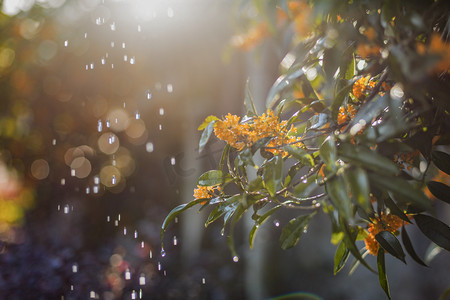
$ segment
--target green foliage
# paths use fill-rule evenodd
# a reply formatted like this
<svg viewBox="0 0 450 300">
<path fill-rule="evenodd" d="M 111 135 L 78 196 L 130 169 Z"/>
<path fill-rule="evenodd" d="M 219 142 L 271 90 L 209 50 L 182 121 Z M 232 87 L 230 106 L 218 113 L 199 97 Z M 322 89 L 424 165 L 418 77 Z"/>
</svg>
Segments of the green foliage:
<svg viewBox="0 0 450 300">
<path fill-rule="evenodd" d="M 376 256 L 380 285 L 390 300 L 385 261 L 385 251 L 405 263 L 405 250 L 418 264 L 426 265 L 414 250 L 405 228 L 412 218 L 424 235 L 443 249 L 450 250 L 450 228 L 440 220 L 422 213 L 433 212 L 436 205 L 448 205 L 449 187 L 442 181 L 449 177 L 431 178 L 440 171 L 450 174 L 448 95 L 450 91 L 448 28 L 449 1 L 420 2 L 376 1 L 331 1 L 319 0 L 308 3 L 301 1 L 281 1 L 276 7 L 275 2 L 243 1 L 242 9 L 252 7 L 262 14 L 261 22 L 267 22 L 271 36 L 290 41 L 280 65 L 281 73 L 269 91 L 266 100 L 267 114 L 273 110 L 278 123 L 265 126 L 258 123 L 263 117 L 258 116 L 247 85 L 246 100 L 247 114 L 239 124 L 222 126 L 225 120 L 210 116 L 199 128 L 204 130 L 200 143 L 201 150 L 211 137 L 214 127 L 227 133 L 215 135 L 226 143 L 218 170 L 209 171 L 201 176 L 198 184 L 205 186 L 219 185 L 222 189 L 218 198 L 203 205 L 214 205 L 206 225 L 223 217 L 225 226 L 230 222 L 228 241 L 234 256 L 233 231 L 235 225 L 247 211 L 253 209 L 254 225 L 249 234 L 249 243 L 252 248 L 257 230 L 276 212 L 292 208 L 308 211 L 294 218 L 283 227 L 280 242 L 283 249 L 294 247 L 313 217 L 322 212 L 328 215 L 332 226 L 332 242 L 338 245 L 334 260 L 334 274 L 342 270 L 351 254 L 355 259 L 350 269 L 351 274 L 360 263 L 376 274 L 366 256 L 368 252 Z M 432 202 L 422 190 L 426 187 L 443 202 Z M 281 9 L 288 13 L 285 19 L 274 21 L 275 12 Z M 257 137 L 253 142 L 243 131 L 252 128 Z M 299 21 L 309 28 L 306 35 L 298 25 Z M 247 175 L 248 169 L 256 169 L 256 177 Z M 261 164 L 254 157 L 259 154 L 265 159 Z M 396 236 L 402 226 L 401 243 Z M 359 248 L 363 239 L 367 247 Z M 374 252 L 371 245 L 381 246 Z M 228 195 L 237 189 L 240 194 Z M 303 9 L 294 10 L 297 4 Z M 262 123 L 270 123 L 267 117 Z M 277 134 L 270 132 L 276 127 Z"/>
</svg>

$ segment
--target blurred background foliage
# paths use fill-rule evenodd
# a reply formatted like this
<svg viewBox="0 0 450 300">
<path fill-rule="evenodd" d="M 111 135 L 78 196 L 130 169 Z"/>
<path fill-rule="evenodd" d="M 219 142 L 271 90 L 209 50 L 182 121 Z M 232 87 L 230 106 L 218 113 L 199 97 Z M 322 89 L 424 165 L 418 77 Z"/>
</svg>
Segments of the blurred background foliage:
<svg viewBox="0 0 450 300">
<path fill-rule="evenodd" d="M 160 254 L 159 231 L 165 215 L 174 205 L 192 200 L 192 187 L 202 170 L 214 168 L 220 155 L 215 144 L 210 144 L 202 154 L 198 154 L 197 141 L 200 135 L 196 129 L 206 115 L 242 112 L 245 80 L 250 76 L 250 87 L 261 104 L 276 77 L 278 65 L 287 48 L 286 39 L 275 34 L 276 26 L 290 26 L 282 14 L 265 16 L 275 23 L 265 23 L 257 11 L 244 9 L 246 4 L 232 5 L 227 1 L 177 1 L 6 0 L 1 4 L 0 23 L 0 236 L 3 245 L 0 260 L 0 296 L 6 299 L 87 299 L 247 299 L 263 286 L 259 296 L 268 297 L 298 291 L 310 291 L 328 299 L 378 299 L 382 296 L 377 282 L 361 269 L 349 280 L 344 273 L 332 278 L 332 252 L 328 240 L 311 237 L 329 234 L 329 224 L 319 218 L 311 224 L 310 235 L 303 241 L 304 245 L 287 251 L 281 251 L 276 243 L 265 242 L 261 272 L 255 284 L 255 270 L 249 262 L 258 250 L 248 251 L 244 241 L 241 253 L 248 253 L 239 263 L 233 263 L 224 238 L 220 237 L 220 226 L 212 226 L 204 232 L 202 224 L 187 216 L 167 232 L 170 242 L 165 255 Z M 390 275 L 393 293 L 413 300 L 440 295 L 447 286 L 448 256 L 438 256 L 433 262 L 433 271 L 412 267 L 406 274 L 400 264 Z M 298 10 L 293 30 L 301 35 L 311 20 L 309 8 L 304 7 Z M 261 233 L 259 238 L 279 236 L 279 227 L 275 224 Z M 288 213 L 276 222 L 286 223 L 292 215 Z M 232 51 L 230 45 L 249 52 Z M 420 71 L 411 70 L 411 76 L 420 76 Z M 361 286 L 368 292 L 361 296 Z M 238 240 L 247 241 L 244 233 Z"/>
</svg>

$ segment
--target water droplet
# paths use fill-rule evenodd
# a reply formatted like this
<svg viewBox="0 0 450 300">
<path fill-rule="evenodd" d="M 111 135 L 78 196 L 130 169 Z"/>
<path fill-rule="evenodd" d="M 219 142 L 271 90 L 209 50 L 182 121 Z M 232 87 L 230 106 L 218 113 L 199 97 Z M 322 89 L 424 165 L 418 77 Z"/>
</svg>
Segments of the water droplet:
<svg viewBox="0 0 450 300">
<path fill-rule="evenodd" d="M 306 226 L 303 230 L 303 233 L 307 233 L 307 229 Z"/>
<path fill-rule="evenodd" d="M 111 124 L 108 118 L 105 122 L 107 128 L 110 128 Z"/>
<path fill-rule="evenodd" d="M 159 124 L 159 129 L 161 132 L 162 128 L 162 124 Z"/>
<path fill-rule="evenodd" d="M 75 169 L 71 169 L 71 175 L 73 178 L 76 174 L 76 170 Z"/>
<path fill-rule="evenodd" d="M 150 90 L 146 90 L 146 92 L 145 92 L 147 100 L 148 100 L 152 99 L 152 94 Z"/>
<path fill-rule="evenodd" d="M 90 194 L 90 188 L 88 187 L 86 187 L 86 194 Z"/>
<path fill-rule="evenodd" d="M 152 259 L 153 258 L 153 254 L 151 249 L 149 253 L 149 258 Z"/>
<path fill-rule="evenodd" d="M 65 205 L 64 208 L 64 214 L 68 214 L 70 209 L 69 206 L 70 205 Z"/>
<path fill-rule="evenodd" d="M 96 194 L 99 192 L 99 186 L 93 186 L 93 193 Z"/>
<path fill-rule="evenodd" d="M 114 69 L 114 64 L 111 64 L 111 69 Z"/>
<path fill-rule="evenodd" d="M 59 204 L 57 207 L 58 212 L 59 211 L 61 210 L 61 206 Z"/>
<path fill-rule="evenodd" d="M 147 143 L 146 144 L 146 151 L 150 153 L 154 151 L 154 147 L 153 143 L 149 142 Z"/>
<path fill-rule="evenodd" d="M 139 285 L 145 285 L 146 283 L 146 281 L 145 274 L 141 274 L 139 278 Z"/>
<path fill-rule="evenodd" d="M 164 257 L 166 256 L 166 251 L 163 249 L 161 249 L 161 256 Z"/>
<path fill-rule="evenodd" d="M 176 236 L 174 236 L 173 239 L 173 245 L 176 246 L 177 246 L 178 241 Z"/>
<path fill-rule="evenodd" d="M 122 44 L 122 48 L 125 49 L 126 47 L 126 43 L 124 41 Z"/>
<path fill-rule="evenodd" d="M 137 25 L 137 31 L 140 32 L 142 31 L 141 25 Z"/>
<path fill-rule="evenodd" d="M 239 261 L 239 257 L 238 256 L 234 256 L 233 258 L 233 262 L 237 263 Z"/>
<path fill-rule="evenodd" d="M 116 135 L 113 134 L 109 135 L 108 140 L 109 144 L 113 144 L 115 141 L 115 136 Z"/>
<path fill-rule="evenodd" d="M 89 65 L 86 65 L 85 69 L 86 67 L 86 70 L 89 70 Z"/>
<path fill-rule="evenodd" d="M 74 286 L 72 284 L 70 287 L 71 291 L 75 290 L 74 289 Z"/>
<path fill-rule="evenodd" d="M 126 55 L 124 55 L 124 60 L 125 62 L 128 61 L 128 56 Z"/>
<path fill-rule="evenodd" d="M 158 261 L 157 266 L 158 271 L 161 271 L 161 263 L 159 262 Z"/>
<path fill-rule="evenodd" d="M 139 299 L 142 299 L 143 296 L 143 292 L 141 288 L 139 291 Z"/>
<path fill-rule="evenodd" d="M 172 93 L 173 91 L 173 85 L 171 84 L 167 84 L 167 91 L 168 93 Z"/>
<path fill-rule="evenodd" d="M 119 221 L 117 220 L 115 220 L 115 226 L 117 227 L 119 225 Z"/>
<path fill-rule="evenodd" d="M 103 56 L 101 59 L 101 64 L 104 65 L 105 65 L 106 61 L 106 60 Z"/>
<path fill-rule="evenodd" d="M 64 42 L 64 47 L 68 47 L 69 42 L 70 41 L 66 40 Z"/>
<path fill-rule="evenodd" d="M 90 298 L 95 299 L 96 298 L 96 294 L 95 291 L 90 291 Z"/>
<path fill-rule="evenodd" d="M 119 213 L 118 215 L 118 221 L 122 220 L 121 219 L 121 215 Z"/>
<path fill-rule="evenodd" d="M 135 64 L 135 57 L 134 56 L 130 58 L 130 64 Z"/>
<path fill-rule="evenodd" d="M 114 48 L 115 46 L 115 42 L 111 42 L 111 47 Z"/>
<path fill-rule="evenodd" d="M 166 270 L 164 270 L 163 273 L 164 276 L 168 275 L 167 274 Z"/>
<path fill-rule="evenodd" d="M 125 235 L 127 234 L 127 230 L 126 227 L 124 227 L 123 232 L 124 236 Z"/>
<path fill-rule="evenodd" d="M 78 271 L 78 265 L 77 264 L 73 264 L 72 267 L 72 271 L 73 273 L 77 273 Z"/>
<path fill-rule="evenodd" d="M 107 222 L 110 222 L 110 216 L 107 216 Z"/>
<path fill-rule="evenodd" d="M 134 238 L 136 239 L 138 237 L 138 233 L 136 229 L 134 232 Z"/>
<path fill-rule="evenodd" d="M 274 224 L 277 228 L 278 226 L 279 228 L 280 224 L 278 220 L 274 220 Z"/>
<path fill-rule="evenodd" d="M 177 223 L 178 223 L 178 217 L 175 217 L 174 222 Z"/>
<path fill-rule="evenodd" d="M 161 116 L 164 115 L 165 111 L 164 113 L 164 108 L 160 108 L 159 111 L 159 113 Z"/>
<path fill-rule="evenodd" d="M 125 280 L 130 280 L 131 278 L 131 273 L 129 269 L 126 269 L 124 276 L 125 274 Z"/>
<path fill-rule="evenodd" d="M 84 33 L 84 38 L 87 38 L 87 33 L 88 32 Z"/>
<path fill-rule="evenodd" d="M 202 278 L 202 284 L 206 284 L 206 279 L 204 278 Z"/>
<path fill-rule="evenodd" d="M 115 31 L 116 29 L 116 25 L 114 21 L 111 25 L 110 23 L 110 27 L 111 31 Z"/>
<path fill-rule="evenodd" d="M 141 112 L 137 111 L 135 113 L 135 118 L 136 120 L 140 119 L 140 113 Z"/>
<path fill-rule="evenodd" d="M 64 187 L 65 183 L 66 183 L 64 178 L 62 178 L 61 181 L 61 185 L 63 185 Z"/>
<path fill-rule="evenodd" d="M 95 176 L 94 177 L 94 184 L 98 185 L 100 183 L 100 179 L 98 175 L 97 175 Z"/>
<path fill-rule="evenodd" d="M 101 120 L 99 118 L 97 126 L 97 130 L 98 132 L 102 132 L 103 128 L 103 125 Z"/>
<path fill-rule="evenodd" d="M 131 299 L 136 299 L 136 293 L 134 289 L 131 294 Z"/>
<path fill-rule="evenodd" d="M 90 67 L 91 70 L 94 69 L 94 63 L 92 63 L 91 62 Z"/>
<path fill-rule="evenodd" d="M 175 157 L 171 157 L 171 161 L 170 159 L 171 165 L 175 165 L 176 164 L 176 160 Z"/>
<path fill-rule="evenodd" d="M 116 159 L 112 160 L 112 166 L 116 166 L 117 164 L 116 160 L 114 160 Z"/>
</svg>

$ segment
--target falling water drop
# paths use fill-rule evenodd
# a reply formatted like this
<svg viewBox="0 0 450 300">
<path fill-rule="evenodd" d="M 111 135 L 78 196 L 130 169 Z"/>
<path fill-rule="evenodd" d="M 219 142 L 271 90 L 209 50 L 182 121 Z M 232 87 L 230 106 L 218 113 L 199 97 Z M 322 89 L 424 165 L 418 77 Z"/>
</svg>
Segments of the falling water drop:
<svg viewBox="0 0 450 300">
<path fill-rule="evenodd" d="M 61 205 L 58 205 L 57 208 L 58 211 L 62 210 L 61 209 Z"/>
<path fill-rule="evenodd" d="M 88 187 L 86 187 L 86 194 L 90 194 L 90 188 Z"/>
<path fill-rule="evenodd" d="M 124 61 L 127 62 L 128 60 L 128 56 L 126 55 L 124 55 Z"/>
<path fill-rule="evenodd" d="M 145 92 L 147 100 L 148 100 L 152 99 L 152 94 L 150 90 L 146 90 L 146 92 Z"/>
<path fill-rule="evenodd" d="M 106 61 L 105 57 L 102 57 L 101 60 L 101 64 L 104 65 L 105 65 Z"/>
<path fill-rule="evenodd" d="M 169 18 L 173 18 L 174 16 L 174 12 L 172 8 L 170 7 L 168 7 L 167 11 L 167 15 Z"/>
<path fill-rule="evenodd" d="M 153 254 L 151 249 L 149 252 L 149 258 L 152 259 L 153 258 Z"/>
<path fill-rule="evenodd" d="M 176 160 L 175 157 L 171 157 L 171 161 L 170 159 L 171 165 L 175 165 L 176 164 Z"/>
<path fill-rule="evenodd" d="M 72 271 L 73 273 L 77 273 L 78 271 L 78 265 L 77 264 L 73 264 L 72 267 Z"/>
<path fill-rule="evenodd" d="M 114 64 L 111 64 L 111 69 L 114 69 Z"/>
<path fill-rule="evenodd" d="M 111 25 L 110 23 L 110 27 L 111 31 L 115 31 L 116 29 L 116 25 L 114 21 Z"/>
<path fill-rule="evenodd" d="M 87 38 L 87 32 L 84 33 L 84 38 Z"/>
<path fill-rule="evenodd" d="M 98 132 L 102 132 L 103 128 L 102 122 L 99 118 L 98 122 L 97 127 Z"/>
<path fill-rule="evenodd" d="M 63 177 L 61 180 L 61 185 L 65 186 L 63 185 L 65 185 L 65 180 Z"/>
<path fill-rule="evenodd" d="M 64 208 L 64 214 L 68 214 L 69 212 L 69 205 L 65 205 Z"/>
<path fill-rule="evenodd" d="M 88 70 L 89 70 L 89 65 L 86 65 L 85 69 Z"/>
<path fill-rule="evenodd" d="M 124 227 L 123 232 L 124 236 L 125 235 L 127 234 L 127 229 L 128 228 Z"/>
<path fill-rule="evenodd" d="M 159 124 L 159 129 L 161 132 L 162 128 L 162 124 Z"/>
<path fill-rule="evenodd" d="M 278 220 L 274 220 L 274 224 L 277 228 L 278 226 L 279 228 L 280 224 Z"/>
<path fill-rule="evenodd" d="M 142 31 L 141 25 L 137 25 L 137 31 L 140 32 Z"/>
<path fill-rule="evenodd" d="M 144 241 L 141 241 L 141 248 L 145 248 L 145 244 Z"/>
<path fill-rule="evenodd" d="M 175 217 L 174 222 L 177 223 L 178 223 L 178 217 Z"/>
<path fill-rule="evenodd" d="M 143 292 L 141 288 L 139 291 L 139 299 L 142 299 L 143 296 Z"/>
<path fill-rule="evenodd" d="M 107 216 L 107 222 L 110 222 L 110 216 Z"/>
<path fill-rule="evenodd" d="M 176 246 L 177 246 L 178 241 L 176 236 L 174 236 L 173 239 L 173 245 Z"/>
<path fill-rule="evenodd" d="M 117 227 L 119 225 L 119 221 L 117 220 L 115 220 L 115 226 Z"/>
<path fill-rule="evenodd" d="M 115 175 L 112 175 L 111 182 L 114 186 L 116 183 L 116 179 Z"/>
<path fill-rule="evenodd" d="M 76 170 L 75 169 L 71 169 L 71 175 L 73 178 L 76 174 Z"/>
<path fill-rule="evenodd" d="M 163 249 L 161 249 L 161 256 L 164 257 L 166 256 L 166 251 Z"/>
<path fill-rule="evenodd" d="M 142 273 L 139 278 L 139 285 L 145 285 L 146 283 L 146 281 L 145 274 Z"/>
<path fill-rule="evenodd" d="M 131 299 L 136 299 L 136 292 L 134 289 L 131 294 Z"/>
<path fill-rule="evenodd" d="M 126 269 L 124 276 L 125 274 L 125 280 L 130 280 L 131 278 L 131 273 L 129 269 Z"/>
<path fill-rule="evenodd" d="M 106 127 L 109 128 L 110 128 L 111 125 L 109 120 L 108 119 L 104 122 L 106 123 Z"/>
<path fill-rule="evenodd" d="M 206 279 L 204 278 L 202 278 L 202 284 L 206 284 Z"/>
<path fill-rule="evenodd" d="M 95 299 L 96 298 L 96 294 L 95 291 L 90 291 L 90 298 Z"/>
<path fill-rule="evenodd" d="M 96 194 L 99 192 L 99 186 L 95 185 L 97 186 L 93 186 L 93 193 Z"/>
<path fill-rule="evenodd" d="M 90 67 L 91 70 L 94 69 L 94 63 L 92 63 L 91 62 Z"/>
<path fill-rule="evenodd" d="M 233 262 L 237 263 L 239 261 L 239 257 L 238 256 L 234 256 L 233 258 Z"/>
<path fill-rule="evenodd" d="M 66 40 L 64 42 L 64 47 L 68 47 L 69 42 L 70 41 Z"/>
<path fill-rule="evenodd" d="M 111 42 L 111 47 L 114 48 L 115 46 L 115 42 Z"/>
<path fill-rule="evenodd" d="M 146 151 L 150 153 L 154 151 L 154 147 L 153 143 L 149 142 L 147 143 L 146 144 Z"/>
<path fill-rule="evenodd" d="M 100 179 L 99 176 L 95 175 L 97 176 L 94 176 L 94 184 L 98 185 L 100 183 Z"/>
<path fill-rule="evenodd" d="M 159 113 L 161 116 L 164 115 L 165 111 L 164 113 L 164 108 L 160 108 L 159 111 Z"/>
<path fill-rule="evenodd" d="M 135 64 L 135 57 L 134 56 L 130 58 L 130 64 Z"/>
<path fill-rule="evenodd" d="M 137 111 L 135 113 L 135 118 L 136 120 L 140 119 L 140 113 L 141 112 Z"/>
<path fill-rule="evenodd" d="M 108 140 L 109 144 L 113 144 L 115 141 L 115 136 L 116 135 L 113 134 L 109 135 Z"/>
<path fill-rule="evenodd" d="M 161 262 L 159 262 L 158 261 L 157 266 L 158 271 L 161 271 Z"/>
<path fill-rule="evenodd" d="M 124 41 L 122 44 L 122 48 L 125 49 L 126 47 L 126 43 Z"/>
<path fill-rule="evenodd" d="M 168 93 L 172 93 L 173 91 L 173 85 L 171 84 L 167 84 L 167 91 Z"/>
</svg>

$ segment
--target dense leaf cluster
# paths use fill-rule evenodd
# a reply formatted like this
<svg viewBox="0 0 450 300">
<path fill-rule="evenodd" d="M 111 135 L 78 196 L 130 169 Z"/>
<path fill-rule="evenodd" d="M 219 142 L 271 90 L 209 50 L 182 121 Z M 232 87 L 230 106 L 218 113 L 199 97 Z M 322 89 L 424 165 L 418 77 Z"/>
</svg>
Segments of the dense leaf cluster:
<svg viewBox="0 0 450 300">
<path fill-rule="evenodd" d="M 449 65 L 450 3 L 446 1 L 279 1 L 255 1 L 241 2 L 241 10 L 251 7 L 259 12 L 258 17 L 251 17 L 248 23 L 267 30 L 251 36 L 242 36 L 246 49 L 270 35 L 288 48 L 280 64 L 281 74 L 267 94 L 267 113 L 274 112 L 287 130 L 294 125 L 296 142 L 270 143 L 275 137 L 262 134 L 260 140 L 237 149 L 228 143 L 224 148 L 218 169 L 205 172 L 198 180 L 198 186 L 221 187 L 204 197 L 174 208 L 163 223 L 161 237 L 170 222 L 181 212 L 200 203 L 202 208 L 213 207 L 205 225 L 223 218 L 223 232 L 227 232 L 229 246 L 234 256 L 233 228 L 246 212 L 251 211 L 254 224 L 249 236 L 250 248 L 259 227 L 282 208 L 298 208 L 302 213 L 284 226 L 280 239 L 281 247 L 285 249 L 295 246 L 311 219 L 318 213 L 328 214 L 332 225 L 332 242 L 338 245 L 335 258 L 335 273 L 342 269 L 350 254 L 355 257 L 351 272 L 359 263 L 376 272 L 364 258 L 369 251 L 370 237 L 377 247 L 377 267 L 380 284 L 390 299 L 385 267 L 385 251 L 404 262 L 406 251 L 417 263 L 426 264 L 416 253 L 404 226 L 413 222 L 437 247 L 450 250 L 450 227 L 435 217 L 435 208 L 449 203 L 450 145 L 449 101 L 450 87 Z M 223 128 L 224 120 L 209 116 L 200 127 L 203 131 L 199 149 L 205 146 L 217 127 Z M 259 118 L 249 92 L 245 100 L 248 111 L 239 123 L 249 127 Z M 307 34 L 297 28 L 300 7 L 303 22 L 310 27 Z M 357 240 L 366 240 L 366 249 L 358 249 Z M 397 237 L 401 226 L 401 244 Z"/>
</svg>

